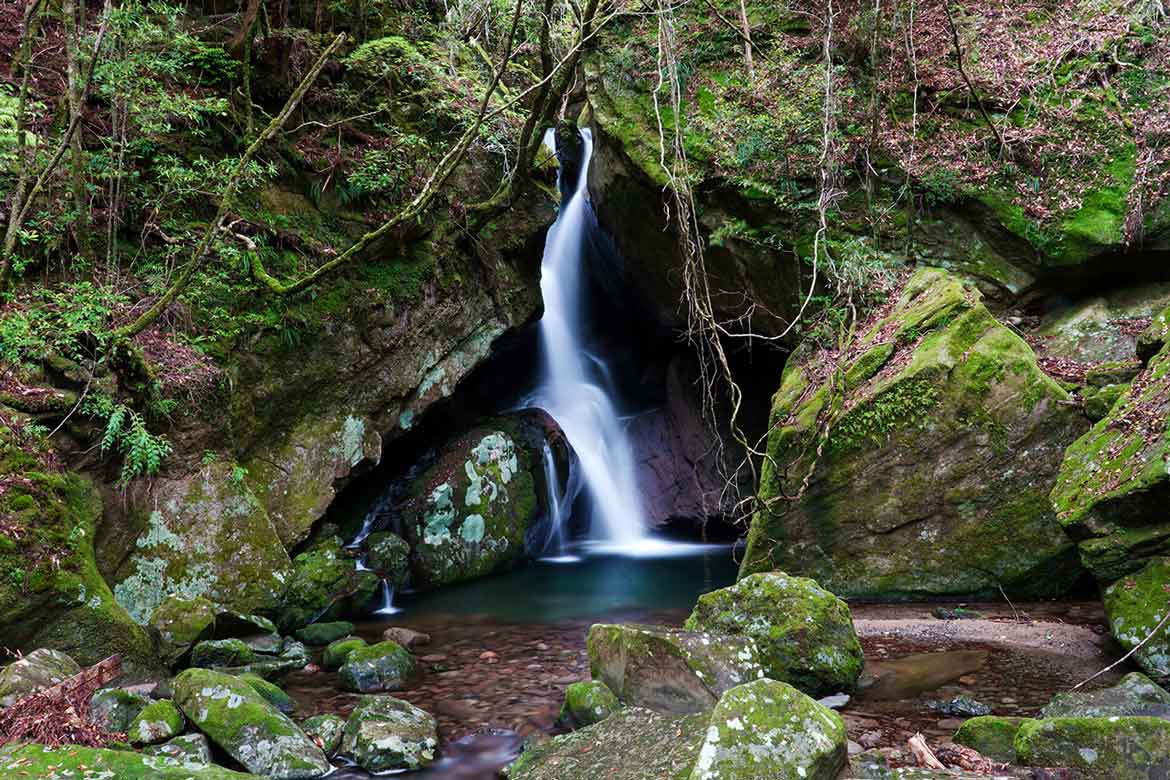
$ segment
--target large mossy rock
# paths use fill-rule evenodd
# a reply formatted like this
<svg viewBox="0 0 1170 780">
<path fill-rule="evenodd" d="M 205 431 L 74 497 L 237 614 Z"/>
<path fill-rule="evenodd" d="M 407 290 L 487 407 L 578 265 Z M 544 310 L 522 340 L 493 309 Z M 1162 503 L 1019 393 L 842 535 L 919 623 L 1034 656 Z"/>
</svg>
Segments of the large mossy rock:
<svg viewBox="0 0 1170 780">
<path fill-rule="evenodd" d="M 770 679 L 789 683 L 814 696 L 853 690 L 861 673 L 864 660 L 861 646 L 853 626 L 850 610 L 845 603 L 810 579 L 772 572 L 750 575 L 732 586 L 701 595 L 685 625 L 685 629 L 746 636 L 755 640 L 766 675 Z"/>
<path fill-rule="evenodd" d="M 1040 718 L 1081 717 L 1143 716 L 1156 715 L 1170 718 L 1170 693 L 1139 672 L 1132 672 L 1123 677 L 1116 685 L 1093 691 L 1072 691 L 1057 694 L 1039 713 Z"/>
<path fill-rule="evenodd" d="M 396 642 L 387 640 L 373 645 L 355 647 L 346 654 L 339 670 L 342 685 L 348 690 L 363 693 L 398 690 L 403 687 L 416 671 L 416 663 L 413 655 Z"/>
<path fill-rule="evenodd" d="M 639 707 L 628 707 L 591 726 L 527 747 L 521 755 L 506 771 L 507 780 L 565 780 L 569 778 L 604 778 L 608 780 L 689 780 L 705 736 L 708 718 L 705 712 L 677 718 Z"/>
<path fill-rule="evenodd" d="M 23 743 L 0 747 L 0 768 L 13 771 L 14 777 L 41 778 L 63 778 L 125 780 L 262 780 L 256 775 L 242 773 L 194 760 L 187 756 L 160 754 L 149 755 L 125 750 L 100 749 L 71 745 L 53 748 L 40 745 Z"/>
<path fill-rule="evenodd" d="M 188 669 L 174 679 L 174 700 L 188 719 L 201 731 L 249 771 L 276 780 L 305 780 L 319 777 L 331 769 L 321 749 L 298 728 L 290 719 L 275 708 L 246 682 L 226 674 L 204 669 Z"/>
<path fill-rule="evenodd" d="M 723 693 L 733 687 L 765 676 L 761 654 L 754 639 L 749 636 L 724 635 L 654 626 L 623 624 L 595 624 L 590 628 L 587 643 L 592 677 L 606 684 L 623 703 L 667 713 L 682 714 L 709 710 Z"/>
<path fill-rule="evenodd" d="M 182 714 L 171 700 L 161 699 L 149 703 L 135 718 L 127 729 L 127 738 L 133 745 L 151 745 L 169 740 L 181 734 L 186 723 Z"/>
<path fill-rule="evenodd" d="M 1059 718 L 1027 721 L 1020 728 L 1015 741 L 1018 762 L 1024 765 L 1040 767 L 1065 767 L 1075 770 L 1078 776 L 1087 780 L 1147 780 L 1170 776 L 1170 721 L 1147 717 L 1111 717 L 1107 718 Z"/>
<path fill-rule="evenodd" d="M 592 725 L 608 717 L 621 708 L 621 703 L 613 692 L 605 683 L 598 680 L 571 683 L 566 690 L 564 701 L 557 722 L 571 728 L 580 728 Z"/>
<path fill-rule="evenodd" d="M 201 596 L 170 594 L 151 613 L 148 625 L 157 638 L 159 657 L 168 665 L 176 664 L 197 642 L 213 637 L 217 610 L 214 603 Z"/>
<path fill-rule="evenodd" d="M 151 702 L 145 695 L 121 688 L 105 688 L 97 691 L 89 698 L 88 715 L 90 722 L 108 732 L 127 732 L 131 724 L 142 710 Z"/>
<path fill-rule="evenodd" d="M 338 669 L 344 664 L 350 653 L 359 648 L 366 647 L 367 643 L 364 639 L 354 636 L 348 636 L 332 641 L 324 650 L 322 654 L 322 665 L 327 669 Z"/>
<path fill-rule="evenodd" d="M 410 577 L 410 545 L 402 537 L 390 532 L 376 532 L 369 535 L 365 541 L 366 555 L 366 565 L 396 587 L 405 585 Z"/>
<path fill-rule="evenodd" d="M 352 633 L 355 625 L 347 621 L 334 621 L 332 622 L 316 623 L 308 625 L 296 632 L 297 639 L 310 646 L 325 646 Z"/>
<path fill-rule="evenodd" d="M 347 554 L 339 537 L 333 536 L 321 540 L 292 560 L 293 570 L 287 581 L 278 622 L 282 629 L 288 631 L 295 630 L 316 621 L 343 617 L 345 613 L 364 609 L 373 598 L 379 586 L 379 576 L 373 572 L 359 571 L 355 559 Z"/>
<path fill-rule="evenodd" d="M 243 640 L 232 638 L 231 639 L 209 640 L 198 643 L 192 650 L 190 665 L 196 667 L 244 667 L 256 660 L 256 653 Z"/>
<path fill-rule="evenodd" d="M 1133 658 L 1148 675 L 1162 685 L 1170 685 L 1170 621 L 1166 620 L 1170 607 L 1170 558 L 1152 559 L 1137 573 L 1124 577 L 1106 588 L 1103 594 L 1103 601 L 1112 634 L 1122 647 L 1133 652 Z"/>
<path fill-rule="evenodd" d="M 764 679 L 733 688 L 724 694 L 711 714 L 710 723 L 690 780 L 756 780 L 760 778 L 799 778 L 803 780 L 835 780 L 846 765 L 847 743 L 845 725 L 840 715 L 818 703 L 786 683 Z"/>
<path fill-rule="evenodd" d="M 1163 346 L 1106 415 L 1067 449 L 1051 498 L 1061 523 L 1078 542 L 1082 561 L 1099 581 L 1105 584 L 1141 568 L 1149 558 L 1170 554 L 1170 519 L 1166 518 L 1165 505 L 1170 489 L 1167 461 L 1170 456 L 1170 347 Z"/>
<path fill-rule="evenodd" d="M 890 304 L 864 323 L 844 356 L 823 351 L 790 360 L 773 401 L 771 428 L 758 496 L 761 507 L 752 522 L 741 574 L 778 569 L 811 577 L 841 597 L 906 598 L 1007 593 L 1048 597 L 1065 592 L 1079 577 L 1075 549 L 1057 522 L 1048 499 L 1064 450 L 1087 426 L 1064 390 L 1037 367 L 1034 353 L 1022 339 L 997 322 L 974 291 L 946 272 L 925 267 L 912 274 Z"/>
<path fill-rule="evenodd" d="M 65 653 L 47 648 L 40 648 L 0 668 L 0 707 L 6 707 L 19 699 L 55 685 L 80 672 L 80 666 L 72 657 Z"/>
<path fill-rule="evenodd" d="M 471 579 L 514 565 L 524 554 L 524 538 L 538 514 L 534 473 L 540 469 L 539 451 L 522 445 L 514 425 L 499 419 L 499 427 L 478 426 L 444 445 L 435 463 L 408 485 L 409 497 L 402 507 L 406 535 L 412 546 L 412 568 L 416 587 L 426 588 Z"/>
<path fill-rule="evenodd" d="M 431 715 L 408 702 L 389 696 L 361 696 L 345 725 L 339 752 L 370 772 L 419 769 L 435 760 L 438 743 L 437 723 Z"/>
<path fill-rule="evenodd" d="M 968 747 L 989 758 L 999 762 L 1012 763 L 1016 759 L 1015 738 L 1022 724 L 1030 719 L 1019 717 L 1005 717 L 988 715 L 971 718 L 963 722 L 954 735 L 953 742 Z"/>
</svg>

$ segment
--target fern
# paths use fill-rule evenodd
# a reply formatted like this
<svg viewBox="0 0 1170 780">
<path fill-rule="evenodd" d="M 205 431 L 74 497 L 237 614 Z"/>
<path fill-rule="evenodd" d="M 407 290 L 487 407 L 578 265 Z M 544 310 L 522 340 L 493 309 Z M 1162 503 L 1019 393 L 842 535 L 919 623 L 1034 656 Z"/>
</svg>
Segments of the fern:
<svg viewBox="0 0 1170 780">
<path fill-rule="evenodd" d="M 167 456 L 172 452 L 172 445 L 164 436 L 152 434 L 148 429 L 144 417 L 124 404 L 94 404 L 93 410 L 107 417 L 101 443 L 102 452 L 116 452 L 123 456 L 119 482 L 123 487 L 136 478 L 157 474 Z"/>
</svg>

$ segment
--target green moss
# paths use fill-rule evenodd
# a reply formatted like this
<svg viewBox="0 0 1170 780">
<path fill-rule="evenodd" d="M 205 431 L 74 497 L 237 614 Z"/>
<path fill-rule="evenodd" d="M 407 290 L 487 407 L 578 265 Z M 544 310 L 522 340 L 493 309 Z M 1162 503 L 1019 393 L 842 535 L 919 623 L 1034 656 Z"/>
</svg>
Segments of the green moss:
<svg viewBox="0 0 1170 780">
<path fill-rule="evenodd" d="M 1170 684 L 1170 625 L 1162 625 L 1161 630 L 1155 631 L 1165 616 L 1168 607 L 1167 585 L 1170 581 L 1170 558 L 1153 558 L 1141 570 L 1110 585 L 1103 593 L 1103 601 L 1112 633 L 1122 647 L 1133 652 L 1133 658 L 1148 675 L 1160 684 Z"/>
<path fill-rule="evenodd" d="M 339 672 L 342 684 L 348 690 L 362 692 L 387 691 L 396 690 L 404 686 L 415 673 L 416 665 L 413 655 L 396 642 L 387 640 L 373 645 L 355 647 L 347 654 Z"/>
<path fill-rule="evenodd" d="M 127 730 L 128 739 L 132 744 L 139 745 L 154 744 L 168 740 L 182 733 L 185 722 L 184 718 L 172 701 L 165 699 L 151 701 L 135 718 Z"/>
<path fill-rule="evenodd" d="M 1149 780 L 1151 767 L 1164 763 L 1170 752 L 1170 722 L 1154 717 L 1113 717 L 1109 718 L 1058 718 L 1028 721 L 1021 725 L 1015 740 L 1018 762 L 1028 766 L 1061 766 L 1076 770 L 1088 780 Z"/>
<path fill-rule="evenodd" d="M 91 748 L 74 745 L 55 748 L 32 744 L 11 744 L 0 748 L 0 764 L 6 767 L 14 767 L 17 773 L 27 773 L 27 777 L 49 778 L 54 777 L 98 778 L 105 777 L 121 780 L 257 780 L 255 775 L 241 773 L 213 765 L 196 764 L 172 757 L 143 755 L 132 751 Z"/>
<path fill-rule="evenodd" d="M 1020 728 L 1028 719 L 1017 717 L 981 716 L 966 720 L 954 735 L 954 742 L 966 746 L 995 761 L 1012 763 L 1016 760 L 1015 738 Z"/>
<path fill-rule="evenodd" d="M 327 669 L 338 669 L 344 664 L 350 653 L 359 648 L 367 646 L 366 640 L 352 636 L 335 640 L 328 645 L 323 652 L 322 663 Z"/>
<path fill-rule="evenodd" d="M 620 709 L 621 705 L 613 691 L 603 682 L 595 680 L 571 683 L 566 690 L 564 702 L 558 719 L 561 723 L 577 728 L 589 726 L 608 717 Z"/>
</svg>

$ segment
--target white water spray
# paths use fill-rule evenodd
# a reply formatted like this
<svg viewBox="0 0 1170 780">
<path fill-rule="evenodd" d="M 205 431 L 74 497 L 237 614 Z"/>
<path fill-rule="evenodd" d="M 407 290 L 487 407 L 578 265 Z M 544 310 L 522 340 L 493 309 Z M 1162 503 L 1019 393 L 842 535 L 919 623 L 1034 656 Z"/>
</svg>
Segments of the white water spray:
<svg viewBox="0 0 1170 780">
<path fill-rule="evenodd" d="M 577 182 L 547 235 L 541 270 L 541 288 L 545 309 L 538 328 L 544 357 L 544 377 L 537 393 L 538 405 L 545 409 L 559 425 L 578 459 L 582 480 L 593 499 L 594 515 L 590 535 L 594 541 L 615 552 L 635 552 L 646 539 L 641 500 L 636 481 L 632 449 L 604 380 L 606 368 L 600 358 L 587 354 L 583 341 L 584 315 L 582 260 L 587 226 L 587 173 L 592 151 L 591 131 L 581 130 L 583 148 Z"/>
</svg>

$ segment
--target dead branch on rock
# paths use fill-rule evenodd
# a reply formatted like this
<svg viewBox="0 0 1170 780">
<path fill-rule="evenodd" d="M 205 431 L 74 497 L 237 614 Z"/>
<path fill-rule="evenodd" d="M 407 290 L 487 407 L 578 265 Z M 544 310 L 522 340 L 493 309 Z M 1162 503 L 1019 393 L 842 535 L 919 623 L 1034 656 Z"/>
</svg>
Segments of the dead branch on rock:
<svg viewBox="0 0 1170 780">
<path fill-rule="evenodd" d="M 97 690 L 121 674 L 120 656 L 114 655 L 49 688 L 21 699 L 0 712 L 0 745 L 12 742 L 30 742 L 52 746 L 71 744 L 92 747 L 101 747 L 123 735 L 108 733 L 88 720 L 88 701 Z"/>
<path fill-rule="evenodd" d="M 908 741 L 908 745 L 918 765 L 927 768 L 945 770 L 947 767 L 941 762 L 928 745 L 924 737 L 921 733 L 915 733 Z"/>
</svg>

